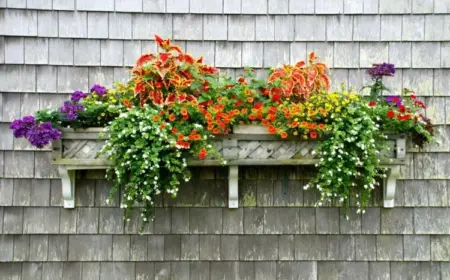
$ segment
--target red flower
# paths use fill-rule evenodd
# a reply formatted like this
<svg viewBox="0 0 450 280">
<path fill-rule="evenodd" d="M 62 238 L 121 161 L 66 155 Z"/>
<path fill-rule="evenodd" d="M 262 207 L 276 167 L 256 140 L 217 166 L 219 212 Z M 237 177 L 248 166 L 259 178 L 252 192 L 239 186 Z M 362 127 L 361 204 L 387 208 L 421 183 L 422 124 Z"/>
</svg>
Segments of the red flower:
<svg viewBox="0 0 450 280">
<path fill-rule="evenodd" d="M 254 108 L 258 110 L 259 109 L 264 105 L 261 103 L 257 103 L 259 104 L 255 104 L 254 107 Z"/>
<path fill-rule="evenodd" d="M 276 92 L 273 96 L 272 94 L 272 100 L 275 102 L 279 101 L 281 98 L 281 94 L 277 93 Z"/>
<path fill-rule="evenodd" d="M 288 136 L 287 132 L 283 132 L 280 134 L 281 138 L 287 138 Z"/>
<path fill-rule="evenodd" d="M 245 82 L 245 78 L 243 77 L 239 77 L 238 80 L 239 84 L 240 82 L 241 84 Z"/>
<path fill-rule="evenodd" d="M 400 105 L 399 107 L 399 111 L 403 113 L 406 111 L 406 107 L 404 105 Z"/>
<path fill-rule="evenodd" d="M 188 120 L 189 119 L 189 115 L 185 114 L 187 115 L 183 115 L 182 118 L 184 120 Z"/>
<path fill-rule="evenodd" d="M 269 126 L 268 129 L 269 133 L 273 134 L 276 133 L 276 128 L 273 126 Z"/>
<path fill-rule="evenodd" d="M 316 131 L 311 131 L 310 134 L 311 138 L 317 138 L 318 135 Z"/>
<path fill-rule="evenodd" d="M 370 101 L 368 105 L 371 107 L 377 106 L 376 105 L 376 101 Z"/>
<path fill-rule="evenodd" d="M 180 112 L 183 116 L 187 115 L 188 113 L 186 109 L 181 109 Z"/>
<path fill-rule="evenodd" d="M 393 118 L 395 116 L 395 112 L 391 110 L 390 109 L 387 113 L 387 117 L 389 118 Z"/>
<path fill-rule="evenodd" d="M 207 91 L 209 88 L 209 82 L 207 81 L 205 81 L 202 86 L 202 91 Z"/>
<path fill-rule="evenodd" d="M 156 88 L 161 89 L 163 86 L 164 85 L 160 82 L 156 82 L 155 85 Z"/>
<path fill-rule="evenodd" d="M 202 148 L 199 153 L 199 159 L 205 159 L 207 155 L 207 150 L 204 148 Z"/>
<path fill-rule="evenodd" d="M 411 94 L 410 97 L 410 98 L 414 100 L 418 97 L 414 94 Z"/>
<path fill-rule="evenodd" d="M 176 117 L 172 114 L 170 115 L 169 116 L 169 120 L 171 121 L 175 121 L 176 119 Z"/>
<path fill-rule="evenodd" d="M 174 127 L 173 129 L 172 127 L 172 133 L 174 134 L 178 132 L 178 129 Z"/>
</svg>

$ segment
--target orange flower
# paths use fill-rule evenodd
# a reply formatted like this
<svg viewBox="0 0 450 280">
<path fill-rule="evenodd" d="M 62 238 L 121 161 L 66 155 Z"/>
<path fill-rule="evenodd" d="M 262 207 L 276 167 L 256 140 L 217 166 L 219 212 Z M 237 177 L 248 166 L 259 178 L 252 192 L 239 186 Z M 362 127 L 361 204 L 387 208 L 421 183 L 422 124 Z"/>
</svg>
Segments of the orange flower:
<svg viewBox="0 0 450 280">
<path fill-rule="evenodd" d="M 214 126 L 211 124 L 210 123 L 207 127 L 207 129 L 211 131 L 212 129 L 213 131 Z"/>
<path fill-rule="evenodd" d="M 253 103 L 254 99 L 252 97 L 248 97 L 247 100 L 248 103 Z"/>
<path fill-rule="evenodd" d="M 183 115 L 182 118 L 184 120 L 188 120 L 189 119 L 189 115 L 185 114 L 187 115 Z"/>
<path fill-rule="evenodd" d="M 188 114 L 187 110 L 183 108 L 183 109 L 180 110 L 180 113 L 184 116 Z"/>
<path fill-rule="evenodd" d="M 300 125 L 302 127 L 307 127 L 308 125 L 308 123 L 306 121 L 302 121 Z"/>
<path fill-rule="evenodd" d="M 319 126 L 319 129 L 323 130 L 325 127 L 325 125 L 323 124 L 319 124 L 318 128 Z"/>
<path fill-rule="evenodd" d="M 163 129 L 166 127 L 166 124 L 164 123 L 160 125 L 160 128 Z"/>
<path fill-rule="evenodd" d="M 269 124 L 269 121 L 265 119 L 263 119 L 262 122 L 263 125 L 266 126 Z"/>
<path fill-rule="evenodd" d="M 252 114 L 250 114 L 248 118 L 251 120 L 255 120 L 256 118 L 256 116 Z"/>
<path fill-rule="evenodd" d="M 194 134 L 194 140 L 198 141 L 201 140 L 201 135 L 200 134 L 196 134 L 195 136 Z"/>
<path fill-rule="evenodd" d="M 291 125 L 292 128 L 294 128 L 298 126 L 298 122 L 292 122 Z"/>
<path fill-rule="evenodd" d="M 169 121 L 175 121 L 176 119 L 176 118 L 172 113 L 169 117 Z"/>
<path fill-rule="evenodd" d="M 220 129 L 218 128 L 214 128 L 213 130 L 213 134 L 219 134 L 220 133 Z"/>
<path fill-rule="evenodd" d="M 204 148 L 202 148 L 199 153 L 199 159 L 203 159 L 206 158 L 207 154 L 207 150 Z"/>
<path fill-rule="evenodd" d="M 160 112 L 161 117 L 162 116 L 166 115 L 165 114 L 165 113 L 162 109 Z"/>
<path fill-rule="evenodd" d="M 132 108 L 131 102 L 130 101 L 126 99 L 126 100 L 123 101 L 123 105 L 127 107 L 128 108 Z"/>
<path fill-rule="evenodd" d="M 276 133 L 276 128 L 273 126 L 271 124 L 268 128 L 268 132 L 272 134 Z"/>
<path fill-rule="evenodd" d="M 178 140 L 181 141 L 183 141 L 185 136 L 181 133 L 178 135 Z"/>
<path fill-rule="evenodd" d="M 173 129 L 172 127 L 172 133 L 174 134 L 178 132 L 178 129 L 174 127 Z"/>
<path fill-rule="evenodd" d="M 284 131 L 280 134 L 281 138 L 287 138 L 288 136 L 287 132 Z"/>
<path fill-rule="evenodd" d="M 155 115 L 154 117 L 153 115 L 153 121 L 155 121 L 155 122 L 160 120 L 160 117 Z"/>
<path fill-rule="evenodd" d="M 248 113 L 248 109 L 247 108 L 243 108 L 241 111 L 242 114 L 247 114 Z"/>
</svg>

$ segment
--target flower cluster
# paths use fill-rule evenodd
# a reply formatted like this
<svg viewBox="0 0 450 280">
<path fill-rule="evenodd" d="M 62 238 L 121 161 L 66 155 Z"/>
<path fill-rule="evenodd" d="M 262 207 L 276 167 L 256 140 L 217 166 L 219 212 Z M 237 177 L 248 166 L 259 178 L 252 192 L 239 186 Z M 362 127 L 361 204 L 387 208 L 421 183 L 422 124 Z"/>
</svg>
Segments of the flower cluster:
<svg viewBox="0 0 450 280">
<path fill-rule="evenodd" d="M 101 97 L 102 96 L 106 94 L 107 93 L 107 89 L 105 87 L 98 84 L 96 84 L 92 86 L 90 90 L 91 93 L 95 93 L 99 96 Z"/>
<path fill-rule="evenodd" d="M 384 63 L 380 64 L 373 64 L 372 68 L 368 69 L 367 72 L 373 79 L 379 79 L 383 77 L 384 76 L 394 76 L 395 72 L 395 68 L 394 64 Z"/>
<path fill-rule="evenodd" d="M 84 106 L 80 104 L 74 103 L 70 101 L 66 101 L 62 107 L 60 108 L 60 112 L 65 114 L 68 120 L 71 121 L 75 120 L 77 118 L 78 114 L 78 112 L 84 110 Z"/>
<path fill-rule="evenodd" d="M 53 141 L 57 140 L 61 138 L 61 132 L 57 129 L 52 127 L 52 122 L 46 122 L 38 124 L 33 116 L 26 116 L 22 119 L 16 120 L 11 123 L 10 127 L 13 131 L 14 136 L 17 138 L 25 137 L 34 147 L 42 148 Z"/>
</svg>

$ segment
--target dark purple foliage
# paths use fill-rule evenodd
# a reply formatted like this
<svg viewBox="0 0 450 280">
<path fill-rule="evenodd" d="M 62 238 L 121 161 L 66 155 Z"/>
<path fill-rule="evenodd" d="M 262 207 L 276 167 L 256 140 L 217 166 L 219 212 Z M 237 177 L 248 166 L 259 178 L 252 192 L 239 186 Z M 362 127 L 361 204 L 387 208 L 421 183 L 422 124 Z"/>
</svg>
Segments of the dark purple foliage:
<svg viewBox="0 0 450 280">
<path fill-rule="evenodd" d="M 81 91 L 74 91 L 72 94 L 71 99 L 72 101 L 77 102 L 81 100 L 82 99 L 87 97 L 87 94 Z"/>
<path fill-rule="evenodd" d="M 34 116 L 26 116 L 21 120 L 17 120 L 13 121 L 10 127 L 13 131 L 14 136 L 17 138 L 24 137 L 34 146 L 41 148 L 53 141 L 61 138 L 61 132 L 57 129 L 53 128 L 51 122 L 45 122 L 38 125 L 35 120 Z"/>
<path fill-rule="evenodd" d="M 384 63 L 380 64 L 373 64 L 372 68 L 371 68 L 366 71 L 371 77 L 375 79 L 377 78 L 381 78 L 384 76 L 394 76 L 395 72 L 395 68 L 394 64 Z"/>
<path fill-rule="evenodd" d="M 76 119 L 78 115 L 76 114 L 80 111 L 84 110 L 84 106 L 80 104 L 75 104 L 69 101 L 65 101 L 63 107 L 60 108 L 60 111 L 66 115 L 67 119 L 71 121 Z"/>
<path fill-rule="evenodd" d="M 389 105 L 394 105 L 394 103 L 397 107 L 398 106 L 402 105 L 402 100 L 400 96 L 386 96 L 385 98 L 387 103 L 391 104 Z"/>
<path fill-rule="evenodd" d="M 96 84 L 92 86 L 90 90 L 91 93 L 95 92 L 100 96 L 102 96 L 107 93 L 107 91 L 105 87 L 98 84 Z"/>
</svg>

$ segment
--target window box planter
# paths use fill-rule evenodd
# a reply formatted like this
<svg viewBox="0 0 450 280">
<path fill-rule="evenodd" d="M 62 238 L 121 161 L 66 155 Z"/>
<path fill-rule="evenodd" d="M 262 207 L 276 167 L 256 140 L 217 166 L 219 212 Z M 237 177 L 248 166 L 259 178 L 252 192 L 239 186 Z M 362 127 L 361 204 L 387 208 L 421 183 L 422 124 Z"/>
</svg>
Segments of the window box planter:
<svg viewBox="0 0 450 280">
<path fill-rule="evenodd" d="M 314 165 L 318 161 L 312 153 L 318 142 L 310 140 L 300 140 L 296 138 L 282 139 L 275 135 L 268 134 L 266 128 L 256 125 L 238 125 L 233 128 L 233 134 L 215 137 L 216 149 L 227 160 L 226 164 L 229 168 L 228 188 L 229 198 L 229 208 L 238 208 L 238 166 L 243 165 L 259 166 L 264 165 Z M 53 164 L 57 165 L 62 182 L 62 191 L 65 208 L 75 208 L 75 189 L 76 183 L 75 170 L 106 169 L 112 164 L 104 156 L 97 158 L 97 153 L 104 145 L 107 134 L 100 138 L 99 134 L 104 128 L 90 128 L 83 130 L 63 129 L 63 139 L 53 142 Z M 382 165 L 389 169 L 384 182 L 384 207 L 394 207 L 394 201 L 396 181 L 400 175 L 400 166 L 405 164 L 405 135 L 390 135 L 388 141 L 392 148 L 391 152 L 382 156 Z M 208 158 L 204 160 L 192 159 L 187 162 L 189 166 L 221 166 L 221 162 L 212 158 Z"/>
</svg>

